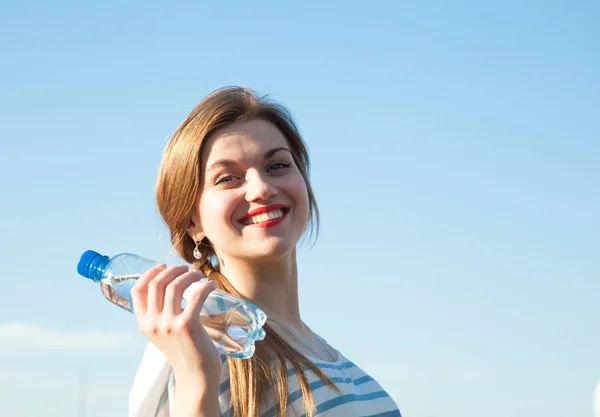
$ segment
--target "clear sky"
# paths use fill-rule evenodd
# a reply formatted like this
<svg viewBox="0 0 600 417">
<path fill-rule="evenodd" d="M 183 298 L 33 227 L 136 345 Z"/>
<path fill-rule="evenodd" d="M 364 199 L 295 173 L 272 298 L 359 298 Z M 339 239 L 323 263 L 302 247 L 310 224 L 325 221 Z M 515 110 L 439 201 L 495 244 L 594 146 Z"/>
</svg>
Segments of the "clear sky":
<svg viewBox="0 0 600 417">
<path fill-rule="evenodd" d="M 131 251 L 160 261 L 177 262 L 155 204 L 153 189 L 162 148 L 185 114 L 212 89 L 239 83 L 270 95 L 291 109 L 310 148 L 313 163 L 312 178 L 322 214 L 322 229 L 317 245 L 300 250 L 301 308 L 305 321 L 334 346 L 376 378 L 398 403 L 405 417 L 590 416 L 593 385 L 600 376 L 600 279 L 600 5 L 594 1 L 556 1 L 300 2 L 145 2 L 3 1 L 0 5 L 0 258 L 2 286 L 0 309 L 0 395 L 3 417 L 81 417 L 79 399 L 85 398 L 85 417 L 127 416 L 127 395 L 145 344 L 132 316 L 105 301 L 96 285 L 78 276 L 75 268 L 81 252 L 90 248 L 110 255 Z M 87 394 L 79 395 L 78 386 L 87 386 Z"/>
</svg>

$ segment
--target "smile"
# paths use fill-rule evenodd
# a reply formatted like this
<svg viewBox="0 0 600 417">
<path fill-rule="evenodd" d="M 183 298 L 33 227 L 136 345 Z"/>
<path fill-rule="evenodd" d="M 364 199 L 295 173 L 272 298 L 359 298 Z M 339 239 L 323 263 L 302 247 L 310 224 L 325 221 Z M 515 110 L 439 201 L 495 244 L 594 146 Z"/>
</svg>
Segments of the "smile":
<svg viewBox="0 0 600 417">
<path fill-rule="evenodd" d="M 289 211 L 289 208 L 279 204 L 259 208 L 251 211 L 238 220 L 242 224 L 246 226 L 271 227 L 281 223 L 286 217 Z"/>
</svg>

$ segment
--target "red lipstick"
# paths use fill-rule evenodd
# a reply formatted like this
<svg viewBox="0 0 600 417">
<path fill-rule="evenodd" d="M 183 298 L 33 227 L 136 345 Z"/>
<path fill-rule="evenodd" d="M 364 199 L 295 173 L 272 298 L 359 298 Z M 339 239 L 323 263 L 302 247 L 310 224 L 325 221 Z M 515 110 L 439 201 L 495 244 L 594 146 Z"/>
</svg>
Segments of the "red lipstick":
<svg viewBox="0 0 600 417">
<path fill-rule="evenodd" d="M 289 211 L 288 207 L 282 204 L 274 204 L 262 207 L 251 210 L 239 219 L 238 221 L 243 224 L 248 226 L 252 226 L 262 228 L 267 228 L 275 226 L 281 223 L 286 218 Z M 283 214 L 280 218 L 271 219 L 257 223 L 245 223 L 253 216 L 254 216 L 274 211 L 283 209 Z"/>
</svg>

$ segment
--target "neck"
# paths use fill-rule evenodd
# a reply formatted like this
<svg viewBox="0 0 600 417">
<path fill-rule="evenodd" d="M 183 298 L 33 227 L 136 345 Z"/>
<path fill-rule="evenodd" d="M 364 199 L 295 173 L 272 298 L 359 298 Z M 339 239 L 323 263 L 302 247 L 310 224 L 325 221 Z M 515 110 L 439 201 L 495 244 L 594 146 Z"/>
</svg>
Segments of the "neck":
<svg viewBox="0 0 600 417">
<path fill-rule="evenodd" d="M 221 257 L 222 262 L 220 271 L 240 294 L 244 298 L 254 303 L 266 313 L 268 318 L 281 322 L 287 325 L 300 330 L 304 328 L 299 309 L 298 292 L 298 276 L 295 250 L 279 259 L 266 261 L 250 261 L 237 258 Z"/>
</svg>

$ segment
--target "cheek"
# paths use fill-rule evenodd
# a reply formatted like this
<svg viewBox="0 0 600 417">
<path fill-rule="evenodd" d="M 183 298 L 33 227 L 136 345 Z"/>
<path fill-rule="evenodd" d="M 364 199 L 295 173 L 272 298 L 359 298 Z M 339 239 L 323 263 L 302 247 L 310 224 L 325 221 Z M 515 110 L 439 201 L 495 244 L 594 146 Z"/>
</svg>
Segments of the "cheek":
<svg viewBox="0 0 600 417">
<path fill-rule="evenodd" d="M 212 193 L 208 192 L 203 195 L 200 201 L 200 216 L 203 229 L 207 235 L 211 235 L 211 232 L 221 230 L 228 228 L 235 206 L 231 198 L 227 198 L 227 194 Z"/>
<path fill-rule="evenodd" d="M 302 176 L 299 174 L 297 178 L 290 184 L 290 193 L 293 197 L 296 203 L 297 207 L 297 211 L 304 217 L 308 218 L 309 204 L 308 191 L 307 186 Z"/>
</svg>

